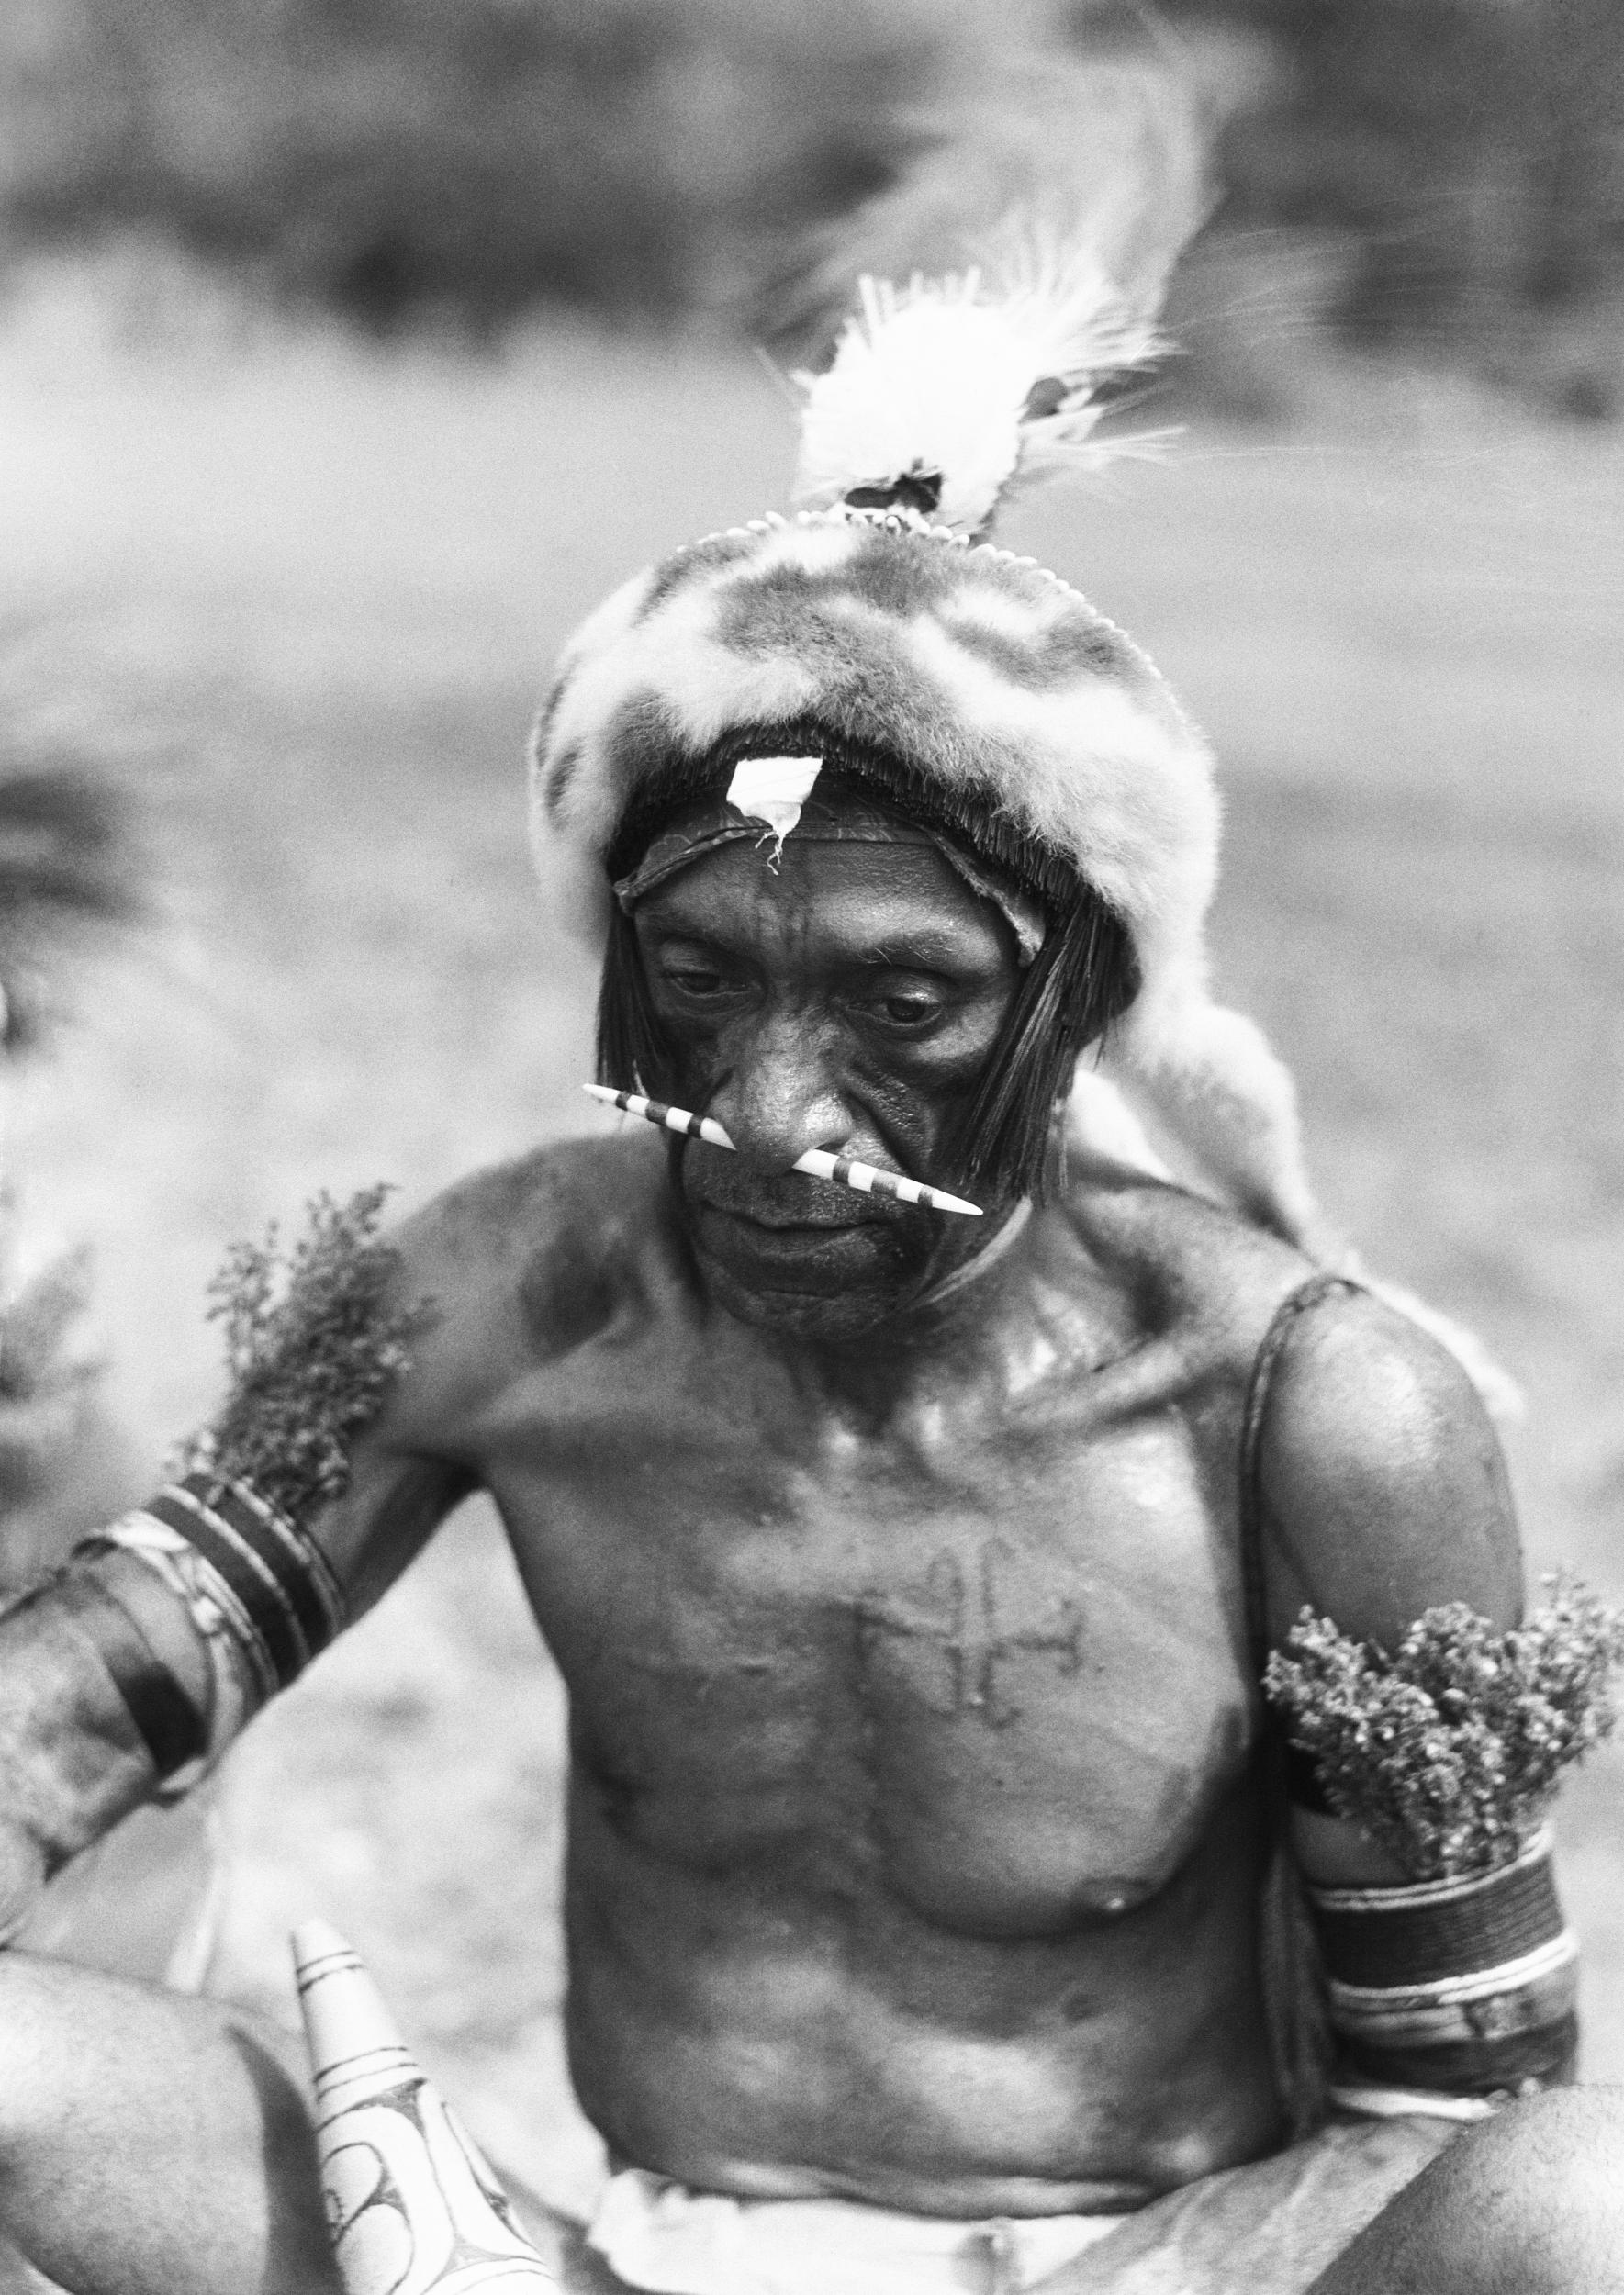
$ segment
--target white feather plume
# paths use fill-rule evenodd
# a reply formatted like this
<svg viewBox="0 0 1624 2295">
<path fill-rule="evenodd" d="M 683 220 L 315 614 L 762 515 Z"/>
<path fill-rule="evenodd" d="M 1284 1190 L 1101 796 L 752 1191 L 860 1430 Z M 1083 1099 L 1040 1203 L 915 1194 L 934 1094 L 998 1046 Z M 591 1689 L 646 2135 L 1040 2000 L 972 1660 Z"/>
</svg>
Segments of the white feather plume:
<svg viewBox="0 0 1624 2295">
<path fill-rule="evenodd" d="M 806 391 L 796 497 L 811 503 L 832 503 L 857 487 L 879 487 L 912 475 L 936 495 L 932 521 L 968 534 L 982 530 L 1018 475 L 1097 465 L 1125 451 L 1144 451 L 1144 437 L 1104 444 L 1092 436 L 1103 410 L 1095 393 L 1103 378 L 1148 363 L 1160 347 L 1151 315 L 1129 306 L 1087 245 L 1067 248 L 1029 220 L 1013 221 L 1005 228 L 1003 261 L 932 282 L 916 276 L 905 286 L 865 276 L 859 310 L 846 324 L 831 367 L 820 376 L 799 376 Z"/>
<path fill-rule="evenodd" d="M 857 309 L 846 319 L 826 372 L 796 376 L 805 392 L 797 498 L 816 506 L 912 476 L 940 496 L 928 521 L 977 533 L 1016 481 L 1148 449 L 1146 437 L 1097 438 L 1104 380 L 1149 363 L 1163 347 L 1155 324 L 1168 272 L 1207 208 L 1206 140 L 1194 98 L 1160 53 L 1125 59 L 1067 54 L 1052 48 L 1018 56 L 946 111 L 944 134 L 850 224 L 821 269 L 821 292 L 849 303 L 852 261 L 861 263 Z"/>
</svg>

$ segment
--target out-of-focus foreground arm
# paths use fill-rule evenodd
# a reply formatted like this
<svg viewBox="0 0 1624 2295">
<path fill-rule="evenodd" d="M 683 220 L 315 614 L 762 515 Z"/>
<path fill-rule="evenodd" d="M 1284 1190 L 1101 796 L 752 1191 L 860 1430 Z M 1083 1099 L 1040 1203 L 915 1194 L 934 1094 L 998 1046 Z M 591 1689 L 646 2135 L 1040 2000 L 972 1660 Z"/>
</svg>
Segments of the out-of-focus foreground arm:
<svg viewBox="0 0 1624 2295">
<path fill-rule="evenodd" d="M 205 1475 L 165 1491 L 78 1549 L 72 1559 L 0 1613 L 0 1942 L 24 1921 L 44 1880 L 138 1805 L 203 1775 L 255 1711 L 400 1574 L 476 1478 L 447 1441 L 446 1398 L 457 1384 L 444 1331 L 469 1322 L 465 1303 L 454 1296 L 459 1271 L 436 1247 L 442 1225 L 431 1207 L 406 1230 L 390 1288 L 403 1300 L 426 1302 L 406 1366 L 375 1419 L 353 1442 L 343 1495 L 312 1508 L 306 1521 L 242 1501 L 240 1485 L 220 1484 L 216 1506 Z M 437 1293 L 449 1280 L 454 1294 L 444 1310 Z"/>
</svg>

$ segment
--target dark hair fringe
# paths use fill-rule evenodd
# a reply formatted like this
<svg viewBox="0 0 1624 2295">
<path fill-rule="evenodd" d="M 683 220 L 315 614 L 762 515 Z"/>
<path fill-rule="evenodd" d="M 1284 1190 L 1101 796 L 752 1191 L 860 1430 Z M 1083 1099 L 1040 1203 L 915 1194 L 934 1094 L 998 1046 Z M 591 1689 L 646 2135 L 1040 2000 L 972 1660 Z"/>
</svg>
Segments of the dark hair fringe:
<svg viewBox="0 0 1624 2295">
<path fill-rule="evenodd" d="M 805 718 L 787 723 L 735 728 L 700 759 L 679 753 L 646 778 L 621 823 L 607 858 L 611 880 L 630 873 L 672 812 L 702 795 L 719 793 L 741 756 L 762 754 L 822 755 L 840 777 L 883 797 L 910 817 L 954 837 L 1038 894 L 1048 912 L 1051 929 L 1022 983 L 1003 1031 L 952 1145 L 953 1175 L 965 1186 L 996 1197 L 1045 1194 L 1055 1111 L 1069 1092 L 1078 1054 L 1107 1033 L 1138 991 L 1139 971 L 1126 925 L 1063 858 L 1011 819 L 992 789 L 946 790 L 901 760 Z M 675 1089 L 673 1059 L 650 999 L 633 920 L 614 904 L 597 1010 L 598 1080 L 618 1089 L 633 1085 L 661 1098 Z"/>
<path fill-rule="evenodd" d="M 596 1053 L 597 1080 L 616 1090 L 635 1089 L 655 1097 L 666 1097 L 674 1086 L 671 1053 L 653 1005 L 633 920 L 614 904 L 604 957 L 597 1012 Z"/>
<path fill-rule="evenodd" d="M 959 1128 L 953 1157 L 955 1171 L 964 1187 L 994 1196 L 1047 1194 L 1049 1148 L 1058 1107 L 1070 1092 L 1077 1058 L 1087 1046 L 1103 1039 L 1137 991 L 1138 970 L 1126 928 L 1115 912 L 1086 889 L 1051 930 L 1025 976 L 999 1042 Z"/>
</svg>

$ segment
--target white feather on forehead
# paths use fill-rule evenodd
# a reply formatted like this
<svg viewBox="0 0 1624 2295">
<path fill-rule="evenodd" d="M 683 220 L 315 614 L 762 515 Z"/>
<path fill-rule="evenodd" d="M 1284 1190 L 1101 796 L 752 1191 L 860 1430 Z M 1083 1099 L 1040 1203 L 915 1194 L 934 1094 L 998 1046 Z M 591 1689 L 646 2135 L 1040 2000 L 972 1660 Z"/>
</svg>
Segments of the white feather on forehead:
<svg viewBox="0 0 1624 2295">
<path fill-rule="evenodd" d="M 819 755 L 755 756 L 740 759 L 726 789 L 726 801 L 748 819 L 760 819 L 773 834 L 776 856 L 795 827 L 823 763 Z"/>
</svg>

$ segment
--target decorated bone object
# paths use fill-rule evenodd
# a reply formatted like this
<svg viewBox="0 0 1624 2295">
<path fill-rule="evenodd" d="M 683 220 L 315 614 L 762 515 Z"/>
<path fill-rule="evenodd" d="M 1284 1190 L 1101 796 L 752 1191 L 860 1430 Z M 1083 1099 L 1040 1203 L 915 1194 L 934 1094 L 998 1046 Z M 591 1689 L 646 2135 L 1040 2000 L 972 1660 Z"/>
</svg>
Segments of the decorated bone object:
<svg viewBox="0 0 1624 2295">
<path fill-rule="evenodd" d="M 318 2146 L 330 2233 L 347 2295 L 472 2295 L 472 2291 L 554 2288 L 558 2280 L 520 2230 L 492 2170 L 402 2043 L 378 1992 L 353 1949 L 325 1922 L 310 1921 L 297 1929 L 292 1941 L 298 1991 L 315 2079 Z"/>
</svg>

